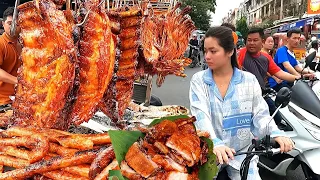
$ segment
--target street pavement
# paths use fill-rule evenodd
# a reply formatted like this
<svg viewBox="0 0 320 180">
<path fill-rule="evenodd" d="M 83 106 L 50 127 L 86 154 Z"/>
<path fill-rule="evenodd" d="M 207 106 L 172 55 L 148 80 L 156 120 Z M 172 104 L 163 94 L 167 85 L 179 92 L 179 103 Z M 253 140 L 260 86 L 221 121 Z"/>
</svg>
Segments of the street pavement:
<svg viewBox="0 0 320 180">
<path fill-rule="evenodd" d="M 190 81 L 192 77 L 192 75 L 199 71 L 201 71 L 201 67 L 197 67 L 193 68 L 186 67 L 186 71 L 187 77 L 185 78 L 173 76 L 167 76 L 164 82 L 161 87 L 157 87 L 156 82 L 155 84 L 156 77 L 153 78 L 152 94 L 155 95 L 160 98 L 164 106 L 165 105 L 181 105 L 190 108 L 189 97 L 189 93 Z M 261 174 L 263 180 L 285 180 L 283 179 L 292 180 L 299 180 L 304 179 L 302 170 L 300 166 L 294 171 L 291 171 L 287 173 L 289 174 L 286 178 L 277 176 L 272 174 L 272 173 L 265 171 L 263 171 L 259 174 Z"/>
</svg>

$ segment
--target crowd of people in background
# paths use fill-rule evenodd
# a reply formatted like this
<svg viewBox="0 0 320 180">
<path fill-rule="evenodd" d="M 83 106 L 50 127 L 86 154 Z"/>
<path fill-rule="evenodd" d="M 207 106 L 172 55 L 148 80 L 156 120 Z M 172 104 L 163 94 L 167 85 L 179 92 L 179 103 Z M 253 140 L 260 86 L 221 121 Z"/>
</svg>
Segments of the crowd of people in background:
<svg viewBox="0 0 320 180">
<path fill-rule="evenodd" d="M 225 23 L 220 26 L 227 27 L 232 30 L 233 43 L 237 58 L 237 62 L 241 70 L 250 72 L 250 73 L 254 74 L 258 81 L 264 97 L 268 92 L 269 88 L 279 91 L 283 87 L 291 88 L 296 80 L 301 78 L 303 76 L 313 78 L 314 76 L 314 71 L 319 70 L 320 66 L 318 66 L 320 55 L 318 48 L 318 40 L 313 38 L 310 49 L 307 53 L 317 52 L 317 56 L 310 67 L 311 69 L 307 69 L 303 70 L 296 58 L 293 50 L 298 47 L 300 43 L 300 38 L 302 33 L 300 29 L 293 29 L 288 31 L 281 47 L 275 49 L 275 41 L 273 36 L 264 34 L 264 30 L 258 27 L 254 27 L 249 30 L 244 47 L 240 47 L 238 46 L 240 38 L 236 33 L 236 28 L 231 24 Z M 190 43 L 199 45 L 204 56 L 202 68 L 207 70 L 208 66 L 206 62 L 205 48 L 204 45 L 205 37 L 198 40 L 195 34 L 190 42 Z M 276 107 L 273 100 L 266 95 L 265 100 L 269 106 L 270 114 L 274 114 Z M 274 118 L 277 125 L 281 122 L 281 116 L 277 114 Z"/>
</svg>

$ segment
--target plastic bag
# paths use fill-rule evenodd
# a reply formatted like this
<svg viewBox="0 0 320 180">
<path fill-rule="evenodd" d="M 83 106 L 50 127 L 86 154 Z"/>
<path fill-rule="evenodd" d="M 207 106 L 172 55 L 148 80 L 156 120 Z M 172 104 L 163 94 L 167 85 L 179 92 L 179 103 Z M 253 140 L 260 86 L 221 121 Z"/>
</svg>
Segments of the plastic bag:
<svg viewBox="0 0 320 180">
<path fill-rule="evenodd" d="M 261 180 L 261 178 L 259 174 L 259 170 L 258 166 L 259 158 L 256 154 L 251 160 L 250 162 L 249 169 L 248 173 L 247 180 Z"/>
</svg>

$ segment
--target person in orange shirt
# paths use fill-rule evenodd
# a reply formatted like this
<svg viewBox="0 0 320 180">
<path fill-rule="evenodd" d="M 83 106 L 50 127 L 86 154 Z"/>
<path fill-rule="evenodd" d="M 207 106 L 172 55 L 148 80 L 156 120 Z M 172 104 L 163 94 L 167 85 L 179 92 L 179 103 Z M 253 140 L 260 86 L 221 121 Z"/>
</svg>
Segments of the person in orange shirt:
<svg viewBox="0 0 320 180">
<path fill-rule="evenodd" d="M 21 64 L 19 57 L 20 56 L 22 47 L 18 41 L 18 37 L 21 30 L 18 25 L 15 33 L 11 34 L 10 31 L 11 24 L 13 23 L 13 16 L 14 8 L 10 7 L 4 11 L 3 15 L 3 19 L 2 23 L 5 31 L 0 37 L 0 110 L 9 106 L 12 102 L 9 96 L 14 96 L 14 85 L 18 83 L 17 76 L 17 71 Z"/>
</svg>

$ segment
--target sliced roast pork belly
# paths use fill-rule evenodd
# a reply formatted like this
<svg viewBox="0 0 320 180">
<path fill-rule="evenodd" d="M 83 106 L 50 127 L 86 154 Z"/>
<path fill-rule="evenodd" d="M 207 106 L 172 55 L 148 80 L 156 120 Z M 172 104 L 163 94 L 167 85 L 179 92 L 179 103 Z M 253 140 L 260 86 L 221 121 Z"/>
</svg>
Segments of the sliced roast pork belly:
<svg viewBox="0 0 320 180">
<path fill-rule="evenodd" d="M 167 140 L 166 145 L 168 147 L 175 151 L 183 157 L 186 161 L 188 166 L 190 167 L 194 165 L 199 161 L 201 153 L 200 143 L 200 139 L 197 135 L 193 134 L 189 134 L 177 132 L 178 133 L 175 133 Z"/>
<path fill-rule="evenodd" d="M 152 160 L 160 166 L 164 168 L 163 169 L 169 172 L 170 171 L 187 172 L 187 169 L 183 166 L 179 164 L 169 157 L 167 156 L 161 155 L 157 155 L 153 157 Z"/>
<path fill-rule="evenodd" d="M 125 157 L 125 159 L 129 166 L 142 176 L 142 177 L 147 178 L 153 174 L 158 170 L 158 168 L 157 164 L 150 159 L 141 149 L 138 143 L 136 141 L 129 149 Z"/>
<path fill-rule="evenodd" d="M 121 164 L 121 171 L 122 175 L 131 180 L 142 180 L 143 178 L 137 173 L 132 169 L 131 169 L 125 161 L 122 161 Z"/>
</svg>

